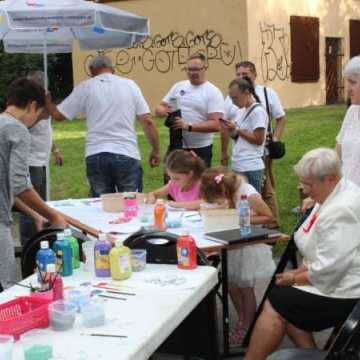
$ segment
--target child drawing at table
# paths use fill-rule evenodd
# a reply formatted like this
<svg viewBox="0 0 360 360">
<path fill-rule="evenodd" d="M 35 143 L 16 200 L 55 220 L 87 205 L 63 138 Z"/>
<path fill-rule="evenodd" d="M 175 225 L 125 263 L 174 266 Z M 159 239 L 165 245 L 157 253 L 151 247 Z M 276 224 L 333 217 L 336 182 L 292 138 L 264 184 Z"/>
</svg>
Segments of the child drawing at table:
<svg viewBox="0 0 360 360">
<path fill-rule="evenodd" d="M 168 204 L 174 207 L 191 209 L 195 209 L 199 208 L 200 200 L 200 178 L 205 168 L 205 165 L 202 159 L 197 156 L 193 151 L 178 150 L 174 150 L 167 156 L 165 167 L 170 180 L 166 185 L 147 194 L 148 203 L 154 203 L 157 198 L 163 197 L 170 195 L 174 201 L 169 201 Z"/>
<path fill-rule="evenodd" d="M 233 346 L 241 345 L 247 331 L 253 320 L 256 310 L 256 301 L 254 287 L 257 280 L 270 278 L 275 269 L 275 265 L 272 256 L 271 247 L 265 244 L 258 244 L 256 245 L 246 246 L 239 249 L 229 251 L 228 258 L 229 293 L 238 315 L 238 320 L 235 326 L 230 333 L 230 344 Z M 225 168 L 219 168 L 206 169 L 201 178 L 200 193 L 204 202 L 201 205 L 202 208 L 238 208 L 241 195 L 246 195 L 251 209 L 251 224 L 266 224 L 272 221 L 272 212 L 252 185 L 246 182 L 244 178 Z"/>
</svg>

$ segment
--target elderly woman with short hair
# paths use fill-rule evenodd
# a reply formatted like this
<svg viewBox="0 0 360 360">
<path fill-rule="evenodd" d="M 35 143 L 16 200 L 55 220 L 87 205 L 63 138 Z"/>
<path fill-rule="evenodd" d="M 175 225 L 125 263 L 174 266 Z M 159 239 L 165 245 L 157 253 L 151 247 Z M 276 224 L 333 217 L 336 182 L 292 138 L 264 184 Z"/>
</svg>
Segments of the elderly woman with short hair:
<svg viewBox="0 0 360 360">
<path fill-rule="evenodd" d="M 340 131 L 336 139 L 337 144 L 336 149 L 342 161 L 344 177 L 352 181 L 357 185 L 360 186 L 360 173 L 359 169 L 360 165 L 360 56 L 356 56 L 351 59 L 344 68 L 344 74 L 346 81 L 348 94 L 352 104 L 347 111 Z"/>
<path fill-rule="evenodd" d="M 312 335 L 312 331 L 318 331 L 339 325 L 344 321 L 360 297 L 360 188 L 342 177 L 340 160 L 333 149 L 319 148 L 306 153 L 294 168 L 304 187 L 305 192 L 317 202 L 307 219 L 295 234 L 295 241 L 300 252 L 303 256 L 303 264 L 297 269 L 277 275 L 276 285 L 273 289 L 256 324 L 245 360 L 265 360 L 269 354 L 275 350 L 281 342 L 286 333 L 299 348 L 312 348 L 316 346 Z"/>
</svg>

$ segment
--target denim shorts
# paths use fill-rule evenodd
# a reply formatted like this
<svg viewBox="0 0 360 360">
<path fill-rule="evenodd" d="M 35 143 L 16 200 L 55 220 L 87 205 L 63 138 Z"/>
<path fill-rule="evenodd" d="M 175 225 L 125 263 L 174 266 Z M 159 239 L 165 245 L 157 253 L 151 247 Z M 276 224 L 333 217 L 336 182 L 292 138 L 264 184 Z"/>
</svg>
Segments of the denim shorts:
<svg viewBox="0 0 360 360">
<path fill-rule="evenodd" d="M 102 153 L 91 155 L 86 158 L 86 170 L 87 176 L 91 189 L 91 196 L 98 197 L 102 194 L 108 193 L 134 191 L 140 191 L 139 187 L 141 182 L 139 178 L 142 174 L 141 167 L 141 162 L 138 160 L 124 155 L 104 152 Z"/>
<path fill-rule="evenodd" d="M 263 176 L 264 170 L 262 169 L 260 170 L 247 171 L 241 172 L 236 172 L 238 173 L 241 175 L 242 175 L 247 178 L 249 184 L 250 184 L 261 194 L 262 185 L 263 181 Z"/>
</svg>

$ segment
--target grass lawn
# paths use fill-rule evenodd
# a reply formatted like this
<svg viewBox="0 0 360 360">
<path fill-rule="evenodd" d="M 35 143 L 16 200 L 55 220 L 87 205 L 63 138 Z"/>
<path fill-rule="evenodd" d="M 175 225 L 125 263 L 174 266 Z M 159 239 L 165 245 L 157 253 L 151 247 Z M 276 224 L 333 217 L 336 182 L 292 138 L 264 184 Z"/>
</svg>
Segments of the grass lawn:
<svg viewBox="0 0 360 360">
<path fill-rule="evenodd" d="M 334 147 L 336 134 L 338 133 L 346 108 L 342 106 L 327 106 L 288 110 L 287 115 L 287 125 L 283 139 L 286 143 L 287 154 L 283 159 L 275 161 L 275 171 L 277 187 L 277 193 L 280 206 L 281 218 L 281 228 L 283 232 L 290 233 L 292 228 L 296 221 L 296 215 L 291 214 L 291 209 L 298 205 L 299 201 L 297 187 L 297 179 L 293 172 L 292 167 L 306 151 L 321 146 Z M 84 142 L 86 129 L 85 122 L 81 120 L 76 120 L 71 122 L 53 123 L 55 141 L 60 146 L 65 158 L 65 166 L 59 167 L 51 166 L 51 187 L 52 199 L 81 198 L 88 196 L 88 187 L 85 174 L 84 157 Z M 162 184 L 162 168 L 151 169 L 146 162 L 149 152 L 149 147 L 145 137 L 139 127 L 138 132 L 138 138 L 143 159 L 144 173 L 144 190 L 148 191 L 158 187 Z M 158 120 L 158 127 L 161 139 L 162 153 L 166 150 L 168 131 Z M 219 136 L 215 135 L 213 166 L 219 165 L 220 153 Z"/>
</svg>

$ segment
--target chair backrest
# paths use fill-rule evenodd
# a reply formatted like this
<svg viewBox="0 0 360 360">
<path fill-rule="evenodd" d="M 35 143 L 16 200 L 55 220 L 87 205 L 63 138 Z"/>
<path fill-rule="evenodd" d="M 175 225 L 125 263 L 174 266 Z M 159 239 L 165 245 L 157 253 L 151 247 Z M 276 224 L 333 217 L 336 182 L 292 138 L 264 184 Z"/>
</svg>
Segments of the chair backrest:
<svg viewBox="0 0 360 360">
<path fill-rule="evenodd" d="M 177 260 L 176 243 L 179 236 L 175 234 L 161 231 L 151 228 L 141 228 L 140 230 L 130 236 L 124 241 L 124 245 L 132 249 L 139 248 L 147 250 L 147 263 L 172 264 L 177 264 Z M 210 265 L 206 257 L 200 249 L 197 249 L 198 265 Z"/>
<path fill-rule="evenodd" d="M 327 352 L 326 356 L 324 360 L 344 359 L 348 360 L 360 358 L 356 353 L 360 348 L 360 299 L 358 301 L 335 337 Z"/>
</svg>

